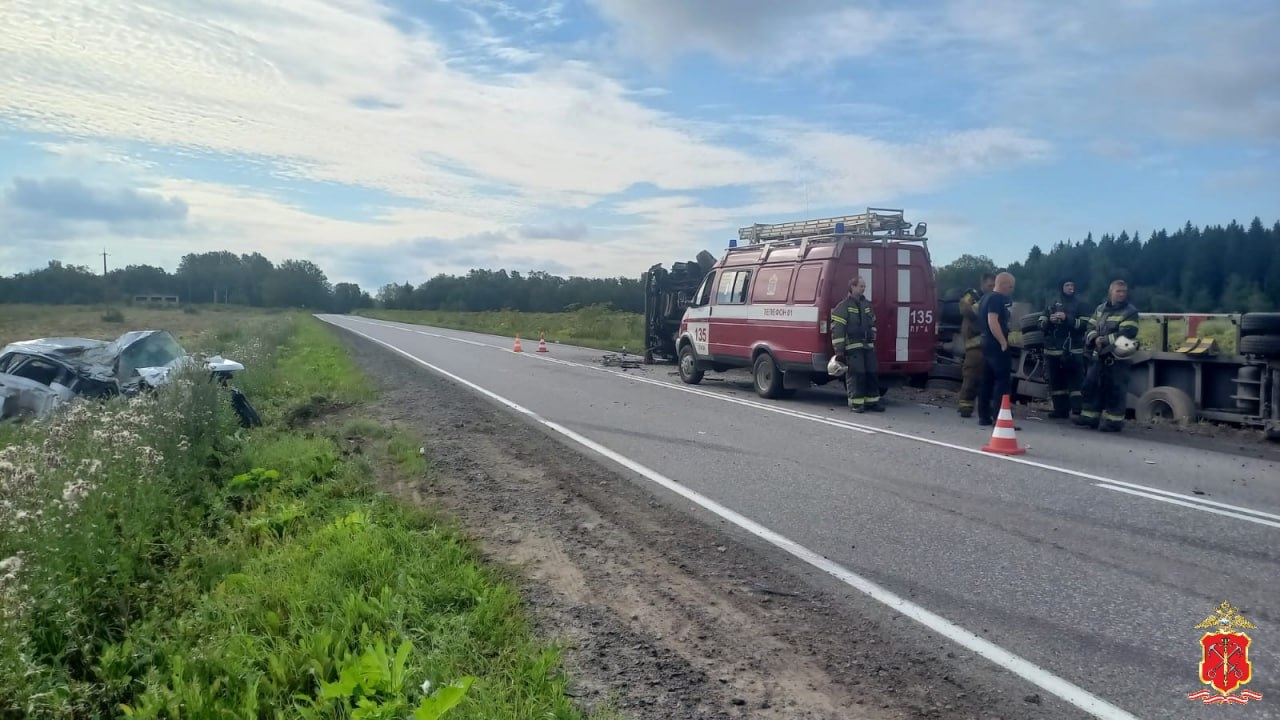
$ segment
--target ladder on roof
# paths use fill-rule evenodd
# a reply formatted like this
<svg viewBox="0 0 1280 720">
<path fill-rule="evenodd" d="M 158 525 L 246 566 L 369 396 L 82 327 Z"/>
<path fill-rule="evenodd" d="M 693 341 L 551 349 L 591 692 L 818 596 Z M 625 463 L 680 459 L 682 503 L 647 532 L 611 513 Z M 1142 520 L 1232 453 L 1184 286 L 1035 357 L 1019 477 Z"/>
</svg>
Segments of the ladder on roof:
<svg viewBox="0 0 1280 720">
<path fill-rule="evenodd" d="M 905 220 L 904 211 L 900 209 L 868 208 L 867 212 L 846 216 L 771 224 L 756 223 L 739 229 L 740 246 L 785 241 L 803 238 L 841 234 L 858 234 L 873 235 L 877 233 L 903 234 L 913 226 Z"/>
</svg>

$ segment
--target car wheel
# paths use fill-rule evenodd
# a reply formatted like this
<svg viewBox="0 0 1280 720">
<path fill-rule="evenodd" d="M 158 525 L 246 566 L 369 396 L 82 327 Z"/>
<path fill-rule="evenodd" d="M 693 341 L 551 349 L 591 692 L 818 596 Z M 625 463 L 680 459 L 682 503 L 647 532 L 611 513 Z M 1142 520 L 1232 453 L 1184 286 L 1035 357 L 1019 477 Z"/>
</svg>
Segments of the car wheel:
<svg viewBox="0 0 1280 720">
<path fill-rule="evenodd" d="M 769 399 L 778 397 L 782 389 L 782 375 L 771 355 L 767 352 L 762 352 L 756 358 L 753 365 L 753 372 L 755 391 L 762 397 Z"/>
<path fill-rule="evenodd" d="M 680 349 L 679 356 L 679 374 L 683 382 L 687 384 L 696 384 L 700 383 L 704 375 L 704 371 L 698 368 L 696 355 L 693 349 L 692 345 L 686 344 Z"/>
</svg>

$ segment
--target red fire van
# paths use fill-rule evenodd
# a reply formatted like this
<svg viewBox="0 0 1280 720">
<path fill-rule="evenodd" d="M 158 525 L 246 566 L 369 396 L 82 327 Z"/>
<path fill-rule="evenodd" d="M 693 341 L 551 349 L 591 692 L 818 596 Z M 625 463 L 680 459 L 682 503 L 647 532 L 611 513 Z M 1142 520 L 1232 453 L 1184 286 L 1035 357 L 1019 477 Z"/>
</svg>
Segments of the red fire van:
<svg viewBox="0 0 1280 720">
<path fill-rule="evenodd" d="M 910 376 L 926 375 L 934 363 L 937 303 L 933 271 L 925 237 L 926 223 L 907 223 L 902 210 L 869 208 L 865 214 L 745 227 L 704 279 L 683 315 L 677 339 L 678 369 L 684 383 L 699 384 L 707 370 L 718 372 L 736 368 L 751 368 L 757 393 L 767 398 L 790 394 L 795 390 L 832 381 L 826 367 L 831 354 L 830 311 L 847 293 L 850 279 L 861 273 L 877 316 L 877 355 L 882 386 L 899 386 Z"/>
</svg>

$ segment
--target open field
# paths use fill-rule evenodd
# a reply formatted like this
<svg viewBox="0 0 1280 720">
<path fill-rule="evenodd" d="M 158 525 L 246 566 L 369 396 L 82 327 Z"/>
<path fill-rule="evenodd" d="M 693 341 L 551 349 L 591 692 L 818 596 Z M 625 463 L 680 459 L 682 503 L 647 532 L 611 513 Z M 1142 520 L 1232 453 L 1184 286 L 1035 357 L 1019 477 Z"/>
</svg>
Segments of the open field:
<svg viewBox="0 0 1280 720">
<path fill-rule="evenodd" d="M 428 480 L 434 473 L 431 448 L 364 411 L 376 393 L 329 328 L 305 314 L 159 313 L 185 322 L 160 324 L 189 340 L 216 339 L 248 368 L 236 381 L 263 415 L 264 427 L 238 429 L 223 391 L 195 375 L 139 400 L 77 405 L 48 422 L 0 427 L 0 631 L 0 718 L 137 717 L 345 718 L 354 716 L 434 718 L 584 718 L 569 702 L 558 652 L 536 641 L 514 585 L 485 563 L 450 520 L 384 494 L 385 487 Z M 84 311 L 36 308 L 18 324 L 5 312 L 7 338 L 68 333 L 109 338 L 138 324 L 93 323 Z"/>
<path fill-rule="evenodd" d="M 281 315 L 286 311 L 219 305 L 186 306 L 191 309 L 130 307 L 125 305 L 110 306 L 2 304 L 0 308 L 0 347 L 12 341 L 51 336 L 71 336 L 110 340 L 127 331 L 145 329 L 164 329 L 170 331 L 184 344 L 197 343 L 218 331 L 225 331 L 240 321 Z"/>
<path fill-rule="evenodd" d="M 523 343 L 530 341 L 536 345 L 541 333 L 545 333 L 548 344 L 560 342 L 605 350 L 616 351 L 624 347 L 630 352 L 643 353 L 643 318 L 642 314 L 612 311 L 597 305 L 571 312 L 555 313 L 524 313 L 516 311 L 478 312 L 413 311 L 391 310 L 362 310 L 355 314 L 391 321 L 411 323 L 509 336 L 519 333 Z"/>
</svg>

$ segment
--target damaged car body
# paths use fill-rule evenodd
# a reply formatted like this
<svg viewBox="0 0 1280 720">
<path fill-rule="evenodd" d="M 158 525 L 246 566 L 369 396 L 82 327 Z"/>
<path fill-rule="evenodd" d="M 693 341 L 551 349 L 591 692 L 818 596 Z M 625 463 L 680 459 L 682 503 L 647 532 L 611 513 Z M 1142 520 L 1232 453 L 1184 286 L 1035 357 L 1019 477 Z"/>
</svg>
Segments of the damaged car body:
<svg viewBox="0 0 1280 720">
<path fill-rule="evenodd" d="M 112 341 L 70 337 L 51 337 L 11 343 L 0 350 L 0 419 L 28 415 L 42 418 L 60 404 L 76 397 L 98 399 L 121 395 L 128 396 L 166 384 L 175 370 L 200 360 L 189 354 L 170 332 L 162 330 L 129 331 Z M 212 379 L 227 387 L 232 373 L 245 369 L 241 364 L 216 355 L 201 361 Z M 262 421 L 241 390 L 230 387 L 232 405 L 243 427 L 259 426 Z"/>
</svg>

